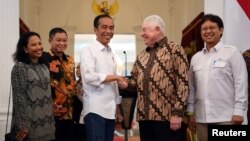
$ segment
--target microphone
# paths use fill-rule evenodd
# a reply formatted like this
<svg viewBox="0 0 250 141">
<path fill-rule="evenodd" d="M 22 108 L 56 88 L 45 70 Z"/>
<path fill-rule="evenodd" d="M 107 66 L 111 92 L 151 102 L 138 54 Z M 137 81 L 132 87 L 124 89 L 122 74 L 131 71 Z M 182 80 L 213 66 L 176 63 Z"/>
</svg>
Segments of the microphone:
<svg viewBox="0 0 250 141">
<path fill-rule="evenodd" d="M 125 76 L 127 76 L 127 56 L 126 51 L 123 51 L 123 52 L 125 56 Z"/>
</svg>

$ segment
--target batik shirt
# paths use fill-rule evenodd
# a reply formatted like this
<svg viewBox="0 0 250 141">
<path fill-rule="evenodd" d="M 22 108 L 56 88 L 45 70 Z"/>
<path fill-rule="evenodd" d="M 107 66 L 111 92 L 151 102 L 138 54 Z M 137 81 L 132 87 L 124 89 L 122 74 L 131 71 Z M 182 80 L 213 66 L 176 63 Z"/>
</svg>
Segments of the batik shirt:
<svg viewBox="0 0 250 141">
<path fill-rule="evenodd" d="M 76 85 L 74 69 L 74 62 L 72 57 L 68 55 L 64 54 L 63 53 L 62 60 L 55 54 L 51 51 L 48 53 L 44 53 L 44 58 L 48 61 L 48 65 L 50 70 L 51 81 L 52 89 L 52 94 L 54 103 L 53 110 L 54 114 L 57 119 L 72 119 L 73 106 L 72 105 L 73 100 L 72 98 L 76 93 Z"/>
<path fill-rule="evenodd" d="M 137 57 L 131 72 L 131 79 L 129 83 L 129 89 L 137 88 L 138 97 L 137 106 L 137 120 L 140 121 L 145 120 L 149 120 L 164 121 L 169 120 L 170 116 L 174 115 L 183 116 L 185 109 L 186 100 L 188 95 L 189 88 L 188 83 L 188 62 L 186 56 L 182 47 L 178 45 L 173 42 L 168 41 L 167 37 L 165 37 L 155 44 L 155 47 L 149 47 L 142 51 Z"/>
<path fill-rule="evenodd" d="M 245 60 L 247 68 L 248 76 L 248 110 L 247 114 L 248 120 L 248 124 L 250 121 L 250 49 L 246 50 L 243 54 L 243 56 Z"/>
</svg>

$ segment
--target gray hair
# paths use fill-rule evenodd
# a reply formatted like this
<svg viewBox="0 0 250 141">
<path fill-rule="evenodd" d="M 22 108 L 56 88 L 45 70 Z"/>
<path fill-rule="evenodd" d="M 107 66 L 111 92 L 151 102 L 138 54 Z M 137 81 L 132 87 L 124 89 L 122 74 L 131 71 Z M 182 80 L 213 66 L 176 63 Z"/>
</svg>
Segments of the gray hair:
<svg viewBox="0 0 250 141">
<path fill-rule="evenodd" d="M 151 15 L 147 17 L 146 17 L 143 22 L 144 23 L 145 22 L 150 23 L 154 25 L 159 27 L 163 34 L 165 31 L 165 23 L 161 17 L 157 15 Z"/>
</svg>

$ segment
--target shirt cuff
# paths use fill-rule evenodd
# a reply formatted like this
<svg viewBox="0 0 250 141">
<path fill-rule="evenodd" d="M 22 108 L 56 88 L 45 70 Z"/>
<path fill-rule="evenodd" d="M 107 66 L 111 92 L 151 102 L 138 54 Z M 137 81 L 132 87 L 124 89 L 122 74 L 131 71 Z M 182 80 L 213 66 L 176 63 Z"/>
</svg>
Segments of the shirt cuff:
<svg viewBox="0 0 250 141">
<path fill-rule="evenodd" d="M 116 104 L 121 104 L 122 98 L 122 96 L 116 96 L 115 100 Z"/>
<path fill-rule="evenodd" d="M 103 89 L 104 88 L 104 84 L 102 82 L 106 79 L 107 75 L 105 74 L 99 74 L 98 73 L 100 82 L 99 89 Z"/>
<path fill-rule="evenodd" d="M 244 110 L 240 109 L 234 109 L 234 115 L 238 115 L 243 117 L 244 115 Z"/>
<path fill-rule="evenodd" d="M 184 113 L 185 114 L 183 110 L 178 109 L 174 109 L 172 112 L 172 114 L 173 116 L 184 117 Z"/>
</svg>

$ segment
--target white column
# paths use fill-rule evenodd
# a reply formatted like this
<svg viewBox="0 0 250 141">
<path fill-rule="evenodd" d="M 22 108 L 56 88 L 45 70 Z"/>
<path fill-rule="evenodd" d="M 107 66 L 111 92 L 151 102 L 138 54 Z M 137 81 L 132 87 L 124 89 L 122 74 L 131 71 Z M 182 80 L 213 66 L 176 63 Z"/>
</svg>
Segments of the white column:
<svg viewBox="0 0 250 141">
<path fill-rule="evenodd" d="M 76 32 L 77 27 L 76 26 L 72 26 L 66 25 L 61 27 L 67 32 L 68 40 L 68 47 L 66 51 L 64 52 L 67 54 L 73 57 L 74 55 L 74 41 L 76 40 L 74 40 Z"/>
<path fill-rule="evenodd" d="M 8 101 L 10 86 L 10 78 L 11 70 L 13 66 L 13 62 L 12 55 L 14 52 L 16 48 L 16 44 L 19 36 L 19 0 L 1 0 L 0 3 L 0 20 L 1 18 L 0 27 L 0 32 L 1 30 L 0 39 L 0 45 L 1 49 L 0 54 L 0 67 L 1 65 L 0 74 L 0 80 L 1 82 L 0 89 L 0 139 L 1 141 L 4 140 L 4 136 L 6 123 L 7 114 L 6 116 L 8 105 Z"/>
<path fill-rule="evenodd" d="M 141 25 L 137 25 L 139 26 L 135 26 L 133 27 L 135 36 L 136 36 L 136 56 L 144 49 L 146 48 L 146 45 L 145 45 L 143 40 L 141 36 L 140 37 L 141 29 Z"/>
<path fill-rule="evenodd" d="M 206 14 L 210 13 L 215 14 L 219 16 L 223 19 L 224 19 L 224 0 L 204 0 L 204 13 Z"/>
<path fill-rule="evenodd" d="M 210 13 L 218 15 L 223 21 L 224 23 L 224 0 L 204 0 L 204 13 L 206 14 Z M 224 36 L 222 36 L 222 40 L 224 40 Z"/>
</svg>

